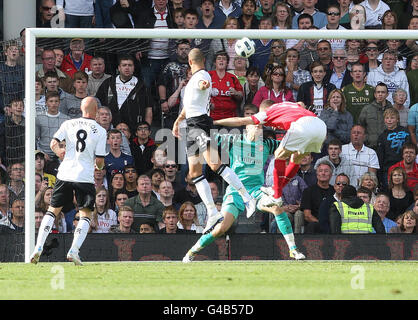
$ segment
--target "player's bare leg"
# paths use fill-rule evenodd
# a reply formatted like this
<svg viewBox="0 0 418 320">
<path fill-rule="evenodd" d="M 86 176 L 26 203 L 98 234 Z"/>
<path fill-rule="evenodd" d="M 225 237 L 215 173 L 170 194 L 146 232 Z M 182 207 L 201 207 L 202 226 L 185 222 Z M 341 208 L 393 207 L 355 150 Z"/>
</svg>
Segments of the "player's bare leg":
<svg viewBox="0 0 418 320">
<path fill-rule="evenodd" d="M 202 155 L 189 156 L 188 160 L 189 164 L 189 175 L 195 185 L 200 197 L 205 205 L 207 209 L 208 217 L 208 221 L 202 233 L 206 233 L 213 229 L 213 227 L 223 219 L 222 215 L 217 210 L 212 196 L 210 186 L 208 182 L 202 172 L 202 168 L 204 157 L 202 152 Z"/>
<path fill-rule="evenodd" d="M 216 238 L 220 237 L 228 231 L 232 225 L 235 219 L 234 215 L 229 212 L 223 212 L 224 219 L 214 227 L 212 231 L 206 234 L 202 235 L 196 243 L 187 253 L 184 257 L 182 261 L 184 263 L 189 263 L 193 261 L 195 256 L 204 248 L 211 244 Z"/>
<path fill-rule="evenodd" d="M 206 161 L 212 170 L 218 174 L 230 185 L 236 189 L 244 201 L 247 213 L 247 217 L 251 217 L 255 211 L 256 207 L 256 201 L 248 192 L 234 171 L 226 165 L 222 164 L 217 149 L 209 148 L 203 154 Z"/>
<path fill-rule="evenodd" d="M 276 205 L 271 207 L 259 207 L 260 210 L 265 211 L 271 213 L 275 216 L 275 219 L 280 231 L 285 239 L 288 246 L 289 250 L 290 257 L 296 260 L 302 260 L 306 258 L 304 254 L 299 251 L 296 245 L 293 230 L 289 219 L 286 213 L 282 207 Z"/>
<path fill-rule="evenodd" d="M 33 252 L 30 258 L 30 262 L 34 264 L 38 263 L 43 250 L 43 247 L 48 236 L 51 231 L 56 218 L 62 210 L 62 207 L 56 208 L 49 206 L 47 211 L 43 218 L 39 229 L 37 241 Z"/>
<path fill-rule="evenodd" d="M 79 210 L 80 214 L 80 219 L 76 229 L 75 228 L 73 241 L 70 249 L 67 254 L 67 260 L 74 263 L 76 265 L 83 265 L 83 264 L 79 256 L 79 251 L 89 231 L 92 217 L 92 213 L 89 208 L 84 208 Z"/>
</svg>

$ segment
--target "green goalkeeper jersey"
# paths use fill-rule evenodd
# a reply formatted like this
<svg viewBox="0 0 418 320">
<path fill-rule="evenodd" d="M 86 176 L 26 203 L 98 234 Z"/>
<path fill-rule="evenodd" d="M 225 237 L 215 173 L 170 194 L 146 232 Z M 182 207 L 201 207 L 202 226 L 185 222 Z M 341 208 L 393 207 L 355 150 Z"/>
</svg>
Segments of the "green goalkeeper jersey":
<svg viewBox="0 0 418 320">
<path fill-rule="evenodd" d="M 267 139 L 260 138 L 255 141 L 249 141 L 245 135 L 238 134 L 236 135 L 218 135 L 218 144 L 222 149 L 221 157 L 223 157 L 223 152 L 228 152 L 229 158 L 229 163 L 231 168 L 237 175 L 247 190 L 249 190 L 255 187 L 261 187 L 264 183 L 265 178 L 264 167 L 270 155 L 274 154 L 274 152 L 278 147 L 281 141 L 274 140 L 269 138 Z"/>
</svg>

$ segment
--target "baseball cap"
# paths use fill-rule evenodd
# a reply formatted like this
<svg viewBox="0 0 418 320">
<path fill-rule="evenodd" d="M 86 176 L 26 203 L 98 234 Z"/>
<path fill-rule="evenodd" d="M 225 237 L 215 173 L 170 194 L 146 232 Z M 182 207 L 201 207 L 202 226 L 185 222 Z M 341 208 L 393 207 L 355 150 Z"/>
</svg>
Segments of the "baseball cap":
<svg viewBox="0 0 418 320">
<path fill-rule="evenodd" d="M 45 154 L 41 151 L 39 150 L 35 150 L 35 157 L 38 156 L 38 155 L 43 157 L 44 158 L 45 158 Z"/>
</svg>

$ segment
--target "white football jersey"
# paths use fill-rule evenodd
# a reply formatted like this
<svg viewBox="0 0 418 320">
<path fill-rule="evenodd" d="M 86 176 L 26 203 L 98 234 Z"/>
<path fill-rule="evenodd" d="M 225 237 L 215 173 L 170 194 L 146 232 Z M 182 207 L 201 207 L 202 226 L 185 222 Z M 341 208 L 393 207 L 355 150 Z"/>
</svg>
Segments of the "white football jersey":
<svg viewBox="0 0 418 320">
<path fill-rule="evenodd" d="M 186 118 L 194 117 L 206 114 L 209 115 L 210 101 L 212 86 L 211 77 L 208 72 L 204 70 L 200 70 L 194 74 L 188 82 L 185 88 L 183 105 L 186 111 Z M 209 81 L 210 85 L 209 89 L 203 90 L 199 90 L 199 82 L 203 80 Z"/>
<path fill-rule="evenodd" d="M 106 153 L 106 145 L 107 133 L 105 129 L 98 124 L 95 120 L 86 118 L 78 118 L 65 121 L 54 135 L 55 139 L 66 142 L 66 150 L 64 159 L 60 165 L 58 171 L 57 178 L 63 181 L 87 183 L 94 183 L 94 174 L 95 156 L 105 157 Z"/>
</svg>

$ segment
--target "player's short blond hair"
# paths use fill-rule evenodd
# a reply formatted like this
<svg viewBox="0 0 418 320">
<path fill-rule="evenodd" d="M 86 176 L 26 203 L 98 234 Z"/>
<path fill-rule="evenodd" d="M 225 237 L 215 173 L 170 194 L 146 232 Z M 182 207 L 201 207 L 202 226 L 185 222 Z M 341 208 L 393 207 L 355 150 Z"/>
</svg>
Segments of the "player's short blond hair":
<svg viewBox="0 0 418 320">
<path fill-rule="evenodd" d="M 196 48 L 193 48 L 189 53 L 189 60 L 194 61 L 192 62 L 203 63 L 205 61 L 205 57 L 203 53 L 200 49 Z"/>
<path fill-rule="evenodd" d="M 267 99 L 265 100 L 263 100 L 260 105 L 259 108 L 260 111 L 264 111 L 265 110 L 275 103 L 274 101 Z"/>
</svg>

